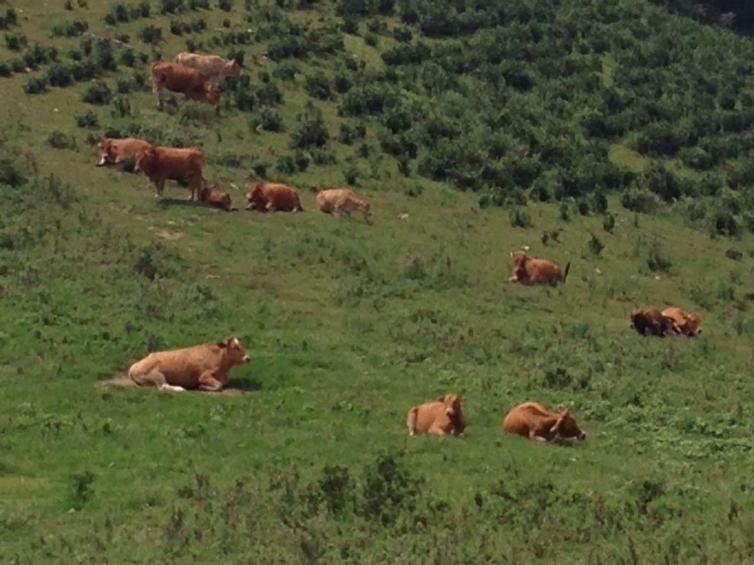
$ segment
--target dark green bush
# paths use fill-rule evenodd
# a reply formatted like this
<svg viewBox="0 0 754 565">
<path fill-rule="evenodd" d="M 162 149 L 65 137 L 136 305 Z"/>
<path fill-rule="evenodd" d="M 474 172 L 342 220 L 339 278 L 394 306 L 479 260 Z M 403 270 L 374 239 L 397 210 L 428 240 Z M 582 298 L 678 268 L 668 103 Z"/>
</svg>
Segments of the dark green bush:
<svg viewBox="0 0 754 565">
<path fill-rule="evenodd" d="M 232 10 L 233 5 L 233 1 L 231 0 L 218 0 L 218 7 L 222 10 L 228 12 Z"/>
<path fill-rule="evenodd" d="M 329 136 L 321 111 L 310 103 L 307 103 L 304 112 L 296 117 L 296 124 L 291 134 L 290 146 L 293 148 L 299 148 L 322 147 L 327 143 Z"/>
<path fill-rule="evenodd" d="M 21 33 L 7 33 L 5 36 L 6 47 L 12 51 L 18 51 L 27 45 L 27 39 L 25 35 Z"/>
<path fill-rule="evenodd" d="M 324 100 L 329 99 L 331 95 L 331 91 L 330 82 L 326 75 L 321 71 L 316 71 L 313 73 L 305 76 L 305 88 L 307 93 L 312 97 Z"/>
<path fill-rule="evenodd" d="M 47 89 L 47 81 L 43 78 L 33 78 L 25 83 L 24 88 L 24 92 L 27 94 L 37 94 L 45 92 Z"/>
<path fill-rule="evenodd" d="M 269 108 L 262 108 L 257 116 L 256 116 L 250 120 L 249 125 L 250 129 L 255 132 L 262 130 L 276 132 L 280 132 L 282 129 L 282 119 L 279 113 Z"/>
<path fill-rule="evenodd" d="M 90 110 L 82 114 L 77 114 L 75 118 L 77 126 L 81 128 L 95 128 L 99 126 L 98 121 L 97 114 Z"/>
<path fill-rule="evenodd" d="M 669 272 L 672 267 L 672 262 L 665 254 L 660 242 L 656 240 L 651 244 L 647 260 L 647 266 L 651 272 Z"/>
<path fill-rule="evenodd" d="M 11 66 L 7 63 L 2 62 L 1 64 L 0 62 L 0 77 L 7 77 L 11 76 L 13 72 Z"/>
<path fill-rule="evenodd" d="M 112 92 L 105 82 L 95 82 L 87 87 L 82 93 L 82 100 L 88 104 L 103 105 L 109 103 L 112 96 Z"/>
<path fill-rule="evenodd" d="M 74 82 L 73 76 L 69 68 L 61 64 L 55 64 L 49 68 L 46 74 L 46 80 L 51 86 L 62 87 L 68 86 Z"/>
<path fill-rule="evenodd" d="M 51 147 L 58 149 L 74 149 L 76 145 L 75 139 L 71 136 L 59 131 L 53 131 L 48 135 L 47 142 Z"/>
<path fill-rule="evenodd" d="M 76 37 L 87 31 L 89 27 L 87 21 L 73 21 L 70 22 L 55 24 L 52 31 L 54 36 L 65 37 Z"/>
<path fill-rule="evenodd" d="M 186 7 L 184 1 L 185 0 L 160 0 L 159 5 L 161 14 L 173 14 L 178 13 L 184 11 Z"/>
<path fill-rule="evenodd" d="M 161 28 L 156 27 L 152 25 L 148 25 L 140 30 L 138 36 L 143 42 L 148 44 L 155 45 L 162 41 L 162 32 Z"/>
<path fill-rule="evenodd" d="M 649 214 L 654 213 L 659 207 L 659 202 L 655 195 L 649 191 L 636 189 L 631 189 L 622 193 L 621 198 L 621 203 L 623 207 L 631 211 Z"/>
</svg>

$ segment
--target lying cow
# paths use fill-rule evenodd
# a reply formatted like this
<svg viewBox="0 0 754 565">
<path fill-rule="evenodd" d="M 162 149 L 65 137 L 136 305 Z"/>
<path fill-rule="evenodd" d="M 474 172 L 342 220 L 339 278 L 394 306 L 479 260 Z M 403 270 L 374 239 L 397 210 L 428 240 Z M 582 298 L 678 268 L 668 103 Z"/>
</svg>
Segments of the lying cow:
<svg viewBox="0 0 754 565">
<path fill-rule="evenodd" d="M 249 202 L 247 210 L 256 210 L 262 212 L 270 212 L 283 211 L 290 212 L 303 211 L 298 194 L 295 190 L 285 184 L 277 183 L 259 182 L 259 183 L 247 185 L 246 197 Z"/>
<path fill-rule="evenodd" d="M 411 408 L 407 416 L 407 424 L 409 435 L 428 433 L 440 436 L 449 435 L 459 436 L 464 433 L 465 423 L 461 405 L 461 398 L 456 394 L 447 394 L 434 402 L 425 403 Z"/>
<path fill-rule="evenodd" d="M 570 269 L 570 262 L 566 264 L 565 270 L 562 274 L 559 266 L 548 260 L 529 257 L 523 249 L 510 253 L 514 264 L 513 273 L 508 282 L 516 282 L 527 285 L 538 284 L 548 284 L 555 285 L 559 283 L 565 283 L 565 281 Z"/>
<path fill-rule="evenodd" d="M 177 64 L 195 69 L 211 80 L 219 80 L 229 76 L 239 76 L 241 71 L 241 67 L 235 59 L 228 60 L 216 55 L 208 54 L 199 54 L 187 52 L 182 52 L 176 56 L 175 60 Z"/>
<path fill-rule="evenodd" d="M 121 139 L 111 138 L 103 138 L 98 142 L 97 146 L 100 152 L 100 159 L 97 166 L 111 164 L 116 164 L 130 159 L 133 160 L 141 152 L 151 147 L 150 143 L 140 139 L 130 137 Z"/>
<path fill-rule="evenodd" d="M 209 78 L 195 69 L 174 63 L 161 61 L 156 63 L 152 66 L 152 89 L 157 101 L 157 107 L 161 108 L 160 92 L 164 89 L 176 93 L 182 94 L 189 100 L 194 100 L 215 105 L 219 102 L 219 92 L 216 86 L 212 84 Z"/>
<path fill-rule="evenodd" d="M 631 322 L 630 327 L 634 329 L 641 335 L 645 336 L 649 335 L 653 336 L 664 337 L 672 332 L 672 321 L 666 317 L 657 308 L 648 308 L 644 309 L 637 309 L 631 312 L 630 316 Z"/>
<path fill-rule="evenodd" d="M 586 435 L 578 426 L 566 407 L 555 413 L 550 412 L 537 402 L 524 402 L 511 409 L 502 421 L 502 428 L 504 432 L 521 435 L 535 441 L 550 442 L 557 439 L 567 439 L 576 438 L 580 440 L 586 439 Z"/>
<path fill-rule="evenodd" d="M 701 325 L 701 317 L 696 313 L 686 314 L 682 309 L 675 307 L 668 307 L 662 311 L 662 315 L 670 324 L 672 332 L 678 335 L 684 335 L 690 337 L 697 337 L 701 332 L 700 323 Z"/>
<path fill-rule="evenodd" d="M 146 357 L 132 365 L 128 372 L 129 378 L 139 386 L 154 386 L 161 390 L 170 390 L 179 391 L 187 389 L 197 389 L 207 391 L 219 391 L 228 383 L 230 369 L 236 365 L 249 362 L 249 358 L 237 337 L 229 337 L 225 341 L 205 344 L 183 349 L 151 353 Z"/>
<path fill-rule="evenodd" d="M 143 172 L 155 184 L 158 196 L 162 196 L 166 179 L 187 182 L 191 189 L 191 200 L 195 200 L 195 194 L 201 190 L 203 183 L 203 173 L 204 157 L 201 150 L 194 148 L 171 148 L 156 146 L 152 146 L 137 155 L 134 168 L 135 172 Z"/>
<path fill-rule="evenodd" d="M 232 210 L 231 198 L 229 193 L 217 190 L 215 186 L 204 186 L 199 193 L 199 201 L 224 210 L 228 211 Z"/>
<path fill-rule="evenodd" d="M 325 213 L 330 213 L 339 218 L 344 213 L 349 215 L 354 211 L 363 213 L 366 219 L 371 215 L 371 209 L 370 204 L 358 198 L 350 189 L 340 188 L 326 188 L 319 191 L 316 196 L 316 200 L 320 210 Z"/>
</svg>

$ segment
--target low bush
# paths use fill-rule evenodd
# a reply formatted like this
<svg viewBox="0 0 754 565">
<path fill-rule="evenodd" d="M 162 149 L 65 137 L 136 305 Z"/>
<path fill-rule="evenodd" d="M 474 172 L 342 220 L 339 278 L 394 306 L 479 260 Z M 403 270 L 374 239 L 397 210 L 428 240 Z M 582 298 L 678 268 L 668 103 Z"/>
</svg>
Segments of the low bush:
<svg viewBox="0 0 754 565">
<path fill-rule="evenodd" d="M 109 103 L 112 96 L 112 92 L 105 82 L 95 82 L 86 88 L 82 93 L 82 100 L 88 104 L 103 105 Z"/>
</svg>

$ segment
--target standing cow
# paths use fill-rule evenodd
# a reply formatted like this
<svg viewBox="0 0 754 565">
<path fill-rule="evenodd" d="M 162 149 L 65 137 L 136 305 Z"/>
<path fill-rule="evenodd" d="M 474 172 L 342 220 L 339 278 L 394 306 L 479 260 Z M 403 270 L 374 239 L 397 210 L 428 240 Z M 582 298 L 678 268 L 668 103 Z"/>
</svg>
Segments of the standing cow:
<svg viewBox="0 0 754 565">
<path fill-rule="evenodd" d="M 466 427 L 461 405 L 463 400 L 456 394 L 447 394 L 434 401 L 412 407 L 407 414 L 407 424 L 409 435 L 428 433 L 439 436 L 452 435 L 457 436 L 462 435 Z"/>
<path fill-rule="evenodd" d="M 565 281 L 570 269 L 570 262 L 566 263 L 565 271 L 561 272 L 560 268 L 555 264 L 548 260 L 529 257 L 525 250 L 520 250 L 510 253 L 513 260 L 513 273 L 508 282 L 516 282 L 527 285 L 540 284 L 547 284 L 556 285 Z"/>
<path fill-rule="evenodd" d="M 134 170 L 138 172 L 144 172 L 149 179 L 155 184 L 158 196 L 162 196 L 166 179 L 187 182 L 191 189 L 190 199 L 195 200 L 195 194 L 201 190 L 203 182 L 203 173 L 204 157 L 201 150 L 194 148 L 171 148 L 156 146 L 152 146 L 137 155 Z"/>
<path fill-rule="evenodd" d="M 280 183 L 259 182 L 259 183 L 247 185 L 246 197 L 249 202 L 247 210 L 256 210 L 260 212 L 272 212 L 281 211 L 292 212 L 303 211 L 298 194 L 294 189 L 284 184 Z"/>
<path fill-rule="evenodd" d="M 316 200 L 320 210 L 325 213 L 330 213 L 339 218 L 344 213 L 349 215 L 355 211 L 362 212 L 367 220 L 371 214 L 371 207 L 369 203 L 357 198 L 352 190 L 343 188 L 323 188 L 316 194 Z"/>
<path fill-rule="evenodd" d="M 163 390 L 173 390 L 196 389 L 208 391 L 219 391 L 228 383 L 230 369 L 236 365 L 249 362 L 249 358 L 237 337 L 229 337 L 224 341 L 200 345 L 182 349 L 151 353 L 146 357 L 135 363 L 129 368 L 128 377 L 139 386 L 153 386 Z"/>
<path fill-rule="evenodd" d="M 136 138 L 129 137 L 121 139 L 111 138 L 102 138 L 97 144 L 100 154 L 99 166 L 110 164 L 116 164 L 129 159 L 135 159 L 138 154 L 152 146 L 149 142 Z"/>
<path fill-rule="evenodd" d="M 208 77 L 195 69 L 174 63 L 161 61 L 156 63 L 152 67 L 152 90 L 156 98 L 158 108 L 161 107 L 160 93 L 163 89 L 182 94 L 189 100 L 194 100 L 216 105 L 219 100 L 219 92 L 216 86 L 212 84 Z"/>
<path fill-rule="evenodd" d="M 521 435 L 535 441 L 550 442 L 557 439 L 567 439 L 576 438 L 580 440 L 586 439 L 586 435 L 578 426 L 566 407 L 555 413 L 550 412 L 537 402 L 524 402 L 511 409 L 502 421 L 502 428 L 504 432 Z"/>
<path fill-rule="evenodd" d="M 207 54 L 199 54 L 187 52 L 182 52 L 176 56 L 175 60 L 178 64 L 195 69 L 211 80 L 219 80 L 229 76 L 239 76 L 241 71 L 241 67 L 235 59 L 225 59 L 217 55 Z"/>
</svg>

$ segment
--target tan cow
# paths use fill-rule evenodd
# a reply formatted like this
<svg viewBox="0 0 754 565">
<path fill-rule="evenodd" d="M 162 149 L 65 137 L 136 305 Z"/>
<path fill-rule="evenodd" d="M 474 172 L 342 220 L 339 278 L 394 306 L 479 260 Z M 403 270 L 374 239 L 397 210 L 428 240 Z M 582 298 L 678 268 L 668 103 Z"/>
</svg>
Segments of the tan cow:
<svg viewBox="0 0 754 565">
<path fill-rule="evenodd" d="M 524 402 L 511 409 L 502 421 L 502 428 L 505 432 L 520 435 L 536 441 L 548 442 L 558 439 L 566 439 L 577 438 L 581 440 L 586 439 L 586 435 L 578 426 L 567 408 L 563 408 L 559 412 L 553 413 L 545 409 L 541 404 L 534 402 Z"/>
<path fill-rule="evenodd" d="M 203 173 L 204 157 L 201 150 L 194 148 L 171 148 L 156 146 L 152 146 L 137 155 L 134 168 L 135 172 L 144 172 L 149 179 L 155 184 L 158 196 L 162 196 L 166 179 L 187 182 L 191 189 L 191 200 L 195 200 L 195 193 L 200 192 L 203 182 Z"/>
<path fill-rule="evenodd" d="M 512 276 L 509 278 L 509 282 L 516 282 L 527 285 L 538 284 L 547 284 L 556 285 L 565 281 L 570 269 L 570 262 L 566 264 L 565 270 L 562 274 L 559 266 L 548 260 L 529 257 L 525 250 L 519 250 L 511 253 L 514 265 Z"/>
<path fill-rule="evenodd" d="M 175 390 L 196 389 L 208 391 L 220 391 L 228 382 L 230 369 L 236 365 L 249 362 L 249 358 L 237 337 L 229 337 L 225 341 L 210 343 L 182 349 L 151 353 L 146 357 L 135 363 L 129 368 L 128 377 L 139 386 L 153 386 L 163 390 Z"/>
<path fill-rule="evenodd" d="M 217 190 L 215 186 L 204 186 L 199 193 L 199 201 L 203 202 L 215 207 L 223 209 L 231 212 L 232 208 L 231 198 L 229 193 Z"/>
<path fill-rule="evenodd" d="M 349 215 L 355 211 L 363 213 L 366 220 L 371 214 L 371 208 L 369 203 L 357 198 L 352 190 L 343 188 L 323 188 L 316 194 L 316 200 L 320 210 L 325 213 L 330 213 L 339 218 L 344 213 Z"/>
<path fill-rule="evenodd" d="M 134 159 L 138 153 L 147 149 L 152 146 L 149 142 L 136 138 L 129 137 L 121 139 L 111 138 L 103 138 L 98 142 L 97 146 L 100 152 L 100 159 L 98 166 L 109 164 L 116 164 L 129 159 Z"/>
<path fill-rule="evenodd" d="M 637 309 L 631 312 L 630 317 L 631 322 L 630 327 L 634 329 L 641 335 L 647 336 L 648 335 L 663 337 L 672 332 L 672 321 L 666 317 L 657 308 L 644 308 L 642 309 Z"/>
<path fill-rule="evenodd" d="M 217 55 L 209 54 L 199 54 L 187 52 L 182 52 L 176 56 L 175 62 L 181 65 L 197 70 L 211 80 L 219 80 L 229 76 L 239 76 L 241 72 L 241 67 L 235 59 L 225 59 Z"/>
<path fill-rule="evenodd" d="M 411 408 L 407 416 L 407 424 L 409 435 L 428 433 L 440 436 L 449 435 L 459 436 L 465 431 L 465 422 L 461 406 L 463 400 L 456 394 L 446 394 L 434 402 L 425 403 Z"/>
<path fill-rule="evenodd" d="M 690 337 L 697 337 L 701 332 L 700 323 L 701 325 L 701 317 L 696 313 L 686 314 L 682 309 L 675 307 L 668 307 L 661 312 L 662 316 L 669 321 L 673 333 L 683 335 Z"/>
<path fill-rule="evenodd" d="M 303 211 L 298 194 L 294 189 L 284 184 L 280 183 L 259 182 L 247 185 L 246 196 L 249 202 L 247 210 L 256 210 L 261 212 L 292 211 Z"/>
<path fill-rule="evenodd" d="M 161 107 L 160 92 L 164 89 L 176 93 L 182 94 L 189 100 L 194 100 L 216 105 L 219 100 L 219 92 L 216 86 L 212 84 L 208 77 L 195 69 L 174 63 L 161 61 L 154 64 L 151 69 L 152 77 L 152 90 L 156 98 L 158 108 Z"/>
</svg>

